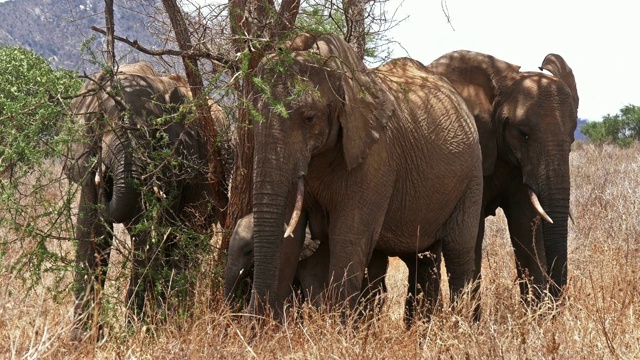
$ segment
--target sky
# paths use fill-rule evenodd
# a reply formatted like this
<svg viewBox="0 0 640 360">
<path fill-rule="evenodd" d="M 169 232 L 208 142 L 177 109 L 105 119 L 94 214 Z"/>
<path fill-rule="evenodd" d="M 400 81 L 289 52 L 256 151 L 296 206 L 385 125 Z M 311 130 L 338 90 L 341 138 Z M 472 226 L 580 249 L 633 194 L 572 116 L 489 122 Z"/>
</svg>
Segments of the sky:
<svg viewBox="0 0 640 360">
<path fill-rule="evenodd" d="M 408 18 L 388 33 L 403 46 L 393 45 L 393 57 L 409 56 L 426 64 L 448 52 L 463 49 L 486 53 L 520 66 L 523 71 L 537 70 L 548 53 L 559 53 L 573 70 L 580 98 L 578 118 L 598 121 L 608 114 L 614 115 L 627 104 L 640 105 L 640 71 L 633 68 L 640 65 L 640 2 L 616 0 L 599 1 L 547 0 L 528 1 L 516 0 L 446 0 L 451 25 L 447 22 L 440 1 L 412 0 L 390 0 L 387 6 L 388 13 L 397 8 L 396 19 Z"/>
<path fill-rule="evenodd" d="M 442 0 L 387 0 L 386 9 L 389 16 L 395 12 L 395 20 L 406 19 L 387 34 L 399 43 L 391 45 L 393 57 L 409 56 L 426 64 L 448 52 L 463 49 L 487 53 L 508 62 L 521 66 L 522 71 L 537 71 L 547 53 L 559 53 L 573 70 L 580 98 L 578 118 L 599 121 L 603 116 L 617 114 L 621 108 L 628 104 L 640 105 L 640 71 L 634 69 L 635 64 L 640 66 L 640 2 L 631 0 L 586 1 L 566 0 L 539 0 L 533 1 L 511 0 Z M 451 24 L 449 24 L 442 8 L 446 4 Z M 218 3 L 221 1 L 191 0 L 200 3 Z"/>
</svg>

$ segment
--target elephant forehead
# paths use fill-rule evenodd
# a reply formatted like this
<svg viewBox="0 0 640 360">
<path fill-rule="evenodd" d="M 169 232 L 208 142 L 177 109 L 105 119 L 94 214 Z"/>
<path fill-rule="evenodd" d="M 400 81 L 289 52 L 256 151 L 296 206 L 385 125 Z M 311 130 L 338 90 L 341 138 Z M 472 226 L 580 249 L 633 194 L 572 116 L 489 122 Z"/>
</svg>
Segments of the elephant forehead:
<svg viewBox="0 0 640 360">
<path fill-rule="evenodd" d="M 564 104 L 570 104 L 571 95 L 567 89 L 556 79 L 546 75 L 538 73 L 531 74 L 533 75 L 523 77 L 510 88 L 504 100 L 510 108 L 511 115 L 517 118 L 522 118 L 535 115 L 540 116 L 548 115 L 552 110 L 562 106 Z"/>
</svg>

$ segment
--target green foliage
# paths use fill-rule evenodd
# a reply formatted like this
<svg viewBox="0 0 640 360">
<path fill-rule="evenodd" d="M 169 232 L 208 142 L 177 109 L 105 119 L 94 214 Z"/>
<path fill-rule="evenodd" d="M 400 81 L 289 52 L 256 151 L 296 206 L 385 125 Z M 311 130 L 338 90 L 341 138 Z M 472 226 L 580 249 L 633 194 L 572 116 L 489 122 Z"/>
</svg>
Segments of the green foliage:
<svg viewBox="0 0 640 360">
<path fill-rule="evenodd" d="M 618 114 L 604 116 L 601 122 L 590 122 L 582 126 L 581 131 L 592 143 L 613 143 L 622 147 L 628 147 L 635 141 L 640 139 L 640 107 L 635 105 L 627 105 L 622 108 Z"/>
<path fill-rule="evenodd" d="M 334 1 L 328 0 L 304 0 L 301 4 L 300 11 L 296 23 L 298 27 L 309 33 L 325 33 L 346 34 L 347 25 L 344 12 L 335 8 Z"/>
<path fill-rule="evenodd" d="M 71 142 L 76 138 L 74 128 L 67 114 L 71 96 L 78 92 L 82 82 L 72 72 L 52 69 L 45 59 L 26 49 L 18 47 L 0 47 L 0 127 L 0 214 L 0 241 L 1 267 L 7 267 L 24 280 L 39 281 L 46 272 L 53 274 L 53 282 L 48 282 L 51 287 L 62 281 L 62 273 L 55 271 L 69 263 L 56 248 L 59 244 L 51 243 L 50 239 L 66 239 L 71 230 L 70 211 L 72 197 L 60 173 L 60 158 L 67 153 Z M 10 261 L 1 261 L 16 254 L 12 250 L 21 249 L 18 256 Z"/>
<path fill-rule="evenodd" d="M 302 0 L 300 10 L 296 22 L 297 31 L 318 34 L 330 33 L 339 35 L 345 38 L 348 31 L 347 20 L 343 6 L 343 2 L 339 2 L 331 0 Z M 369 63 L 379 63 L 388 60 L 390 56 L 390 49 L 386 46 L 390 41 L 389 37 L 385 34 L 386 30 L 394 26 L 398 22 L 392 19 L 388 19 L 385 10 L 374 2 L 368 4 L 365 16 L 365 61 Z"/>
<path fill-rule="evenodd" d="M 45 152 L 50 155 L 57 150 L 52 142 L 59 133 L 62 126 L 61 122 L 65 118 L 70 96 L 74 95 L 80 88 L 81 82 L 72 72 L 61 70 L 53 70 L 43 58 L 26 49 L 15 47 L 1 47 L 0 52 L 0 66 L 3 70 L 0 74 L 0 121 L 5 130 L 0 135 L 0 155 L 4 164 L 28 161 L 43 156 L 34 156 L 33 151 Z"/>
</svg>

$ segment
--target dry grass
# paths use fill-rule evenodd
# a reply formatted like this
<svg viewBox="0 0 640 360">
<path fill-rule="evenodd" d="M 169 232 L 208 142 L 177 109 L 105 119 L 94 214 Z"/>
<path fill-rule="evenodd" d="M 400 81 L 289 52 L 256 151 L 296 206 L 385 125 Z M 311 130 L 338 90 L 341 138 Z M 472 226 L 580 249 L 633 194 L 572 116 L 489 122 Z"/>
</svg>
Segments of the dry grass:
<svg viewBox="0 0 640 360">
<path fill-rule="evenodd" d="M 548 305 L 526 310 L 519 301 L 513 258 L 502 214 L 488 220 L 483 273 L 483 317 L 479 323 L 473 323 L 446 308 L 436 315 L 431 322 L 421 322 L 410 331 L 404 329 L 402 318 L 406 273 L 403 263 L 392 258 L 388 279 L 390 289 L 386 305 L 379 316 L 354 330 L 343 326 L 336 314 L 319 314 L 305 307 L 282 327 L 271 323 L 254 332 L 251 317 L 231 314 L 222 304 L 220 291 L 216 284 L 217 274 L 201 280 L 193 317 L 186 319 L 168 319 L 165 325 L 125 330 L 121 299 L 124 280 L 116 275 L 122 270 L 114 265 L 109 301 L 111 326 L 107 338 L 99 344 L 85 343 L 80 345 L 69 342 L 68 334 L 72 321 L 71 294 L 56 302 L 44 286 L 27 293 L 23 284 L 7 272 L 0 274 L 0 358 L 100 358 L 209 359 L 214 358 L 363 359 L 426 358 L 640 358 L 640 145 L 626 150 L 610 147 L 583 146 L 572 153 L 572 207 L 576 223 L 570 226 L 570 277 L 567 302 L 557 310 Z M 12 261 L 13 255 L 7 254 L 4 261 Z"/>
</svg>

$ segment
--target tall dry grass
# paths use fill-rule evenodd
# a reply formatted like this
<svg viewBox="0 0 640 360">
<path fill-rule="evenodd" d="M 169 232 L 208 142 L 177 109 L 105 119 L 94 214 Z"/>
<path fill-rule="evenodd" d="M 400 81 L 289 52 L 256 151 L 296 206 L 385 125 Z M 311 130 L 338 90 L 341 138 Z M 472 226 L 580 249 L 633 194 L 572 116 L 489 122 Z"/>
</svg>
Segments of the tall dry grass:
<svg viewBox="0 0 640 360">
<path fill-rule="evenodd" d="M 68 336 L 72 321 L 72 295 L 55 300 L 44 286 L 27 293 L 24 285 L 8 272 L 0 273 L 0 358 L 28 358 L 73 359 L 96 358 L 212 359 L 276 358 L 299 359 L 493 358 L 612 358 L 639 359 L 640 353 L 640 145 L 624 150 L 609 146 L 597 147 L 586 145 L 572 152 L 572 208 L 576 225 L 570 225 L 569 254 L 570 277 L 566 301 L 559 307 L 547 305 L 526 309 L 519 301 L 513 257 L 504 218 L 501 213 L 487 220 L 487 234 L 484 246 L 482 297 L 483 317 L 478 323 L 471 322 L 446 306 L 428 322 L 422 320 L 410 332 L 404 329 L 402 315 L 407 272 L 402 262 L 392 259 L 388 277 L 389 291 L 386 304 L 378 317 L 359 326 L 357 330 L 342 325 L 339 314 L 320 314 L 306 307 L 290 314 L 296 319 L 288 319 L 283 327 L 271 323 L 262 324 L 258 332 L 249 315 L 233 314 L 221 304 L 221 291 L 216 283 L 219 273 L 201 279 L 193 316 L 186 318 L 170 318 L 162 325 L 125 329 L 122 302 L 125 280 L 117 274 L 123 271 L 117 264 L 111 268 L 108 303 L 111 325 L 105 339 L 98 343 L 71 344 Z M 13 254 L 7 254 L 4 261 L 11 261 Z"/>
</svg>

